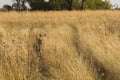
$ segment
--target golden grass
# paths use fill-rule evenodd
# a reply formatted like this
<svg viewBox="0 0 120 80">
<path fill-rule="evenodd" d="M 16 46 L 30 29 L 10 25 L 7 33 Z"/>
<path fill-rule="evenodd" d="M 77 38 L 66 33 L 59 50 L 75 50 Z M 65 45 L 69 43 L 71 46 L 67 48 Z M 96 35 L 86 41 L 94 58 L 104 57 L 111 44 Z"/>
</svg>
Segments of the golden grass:
<svg viewBox="0 0 120 80">
<path fill-rule="evenodd" d="M 53 11 L 55 12 L 49 11 L 51 12 L 5 12 L 1 12 L 0 15 L 0 80 L 120 80 L 120 32 L 120 21 L 119 16 L 120 18 L 120 12 L 118 11 L 82 11 L 84 12 L 78 11 L 74 11 L 70 12 L 66 11 Z M 42 35 L 46 34 L 46 36 L 41 36 L 43 37 L 38 36 L 41 34 Z M 42 39 L 42 43 L 38 42 Z"/>
</svg>

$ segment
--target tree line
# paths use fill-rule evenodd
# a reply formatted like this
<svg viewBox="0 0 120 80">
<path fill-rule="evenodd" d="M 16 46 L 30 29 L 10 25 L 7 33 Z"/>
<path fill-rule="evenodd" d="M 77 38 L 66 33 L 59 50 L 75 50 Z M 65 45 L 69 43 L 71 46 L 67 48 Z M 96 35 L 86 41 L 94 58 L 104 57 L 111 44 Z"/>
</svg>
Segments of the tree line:
<svg viewBox="0 0 120 80">
<path fill-rule="evenodd" d="M 100 9 L 110 9 L 111 7 L 111 5 L 109 1 L 108 0 L 102 1 L 104 0 L 49 0 L 49 2 L 45 2 L 44 0 L 29 0 L 31 3 L 31 7 L 32 5 L 33 10 L 76 10 L 91 9 L 95 9 L 93 10 Z"/>
<path fill-rule="evenodd" d="M 12 6 L 8 5 L 4 5 L 3 8 L 6 9 L 4 8 L 11 10 L 19 10 L 17 11 L 24 10 L 46 10 L 44 11 L 51 10 L 81 10 L 90 9 L 94 10 L 101 9 L 110 9 L 111 7 L 111 5 L 109 1 L 108 0 L 102 1 L 104 0 L 15 0 L 15 3 L 12 4 Z"/>
</svg>

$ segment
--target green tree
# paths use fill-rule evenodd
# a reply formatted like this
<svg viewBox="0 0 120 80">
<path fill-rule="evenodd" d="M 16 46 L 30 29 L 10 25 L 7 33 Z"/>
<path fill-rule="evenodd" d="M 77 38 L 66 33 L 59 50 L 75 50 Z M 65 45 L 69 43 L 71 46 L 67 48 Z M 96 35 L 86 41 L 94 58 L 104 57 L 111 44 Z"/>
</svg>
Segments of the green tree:
<svg viewBox="0 0 120 80">
<path fill-rule="evenodd" d="M 18 11 L 25 10 L 30 10 L 31 9 L 30 2 L 27 0 L 12 0 L 16 2 L 12 4 L 13 9 Z"/>
<path fill-rule="evenodd" d="M 37 10 L 62 10 L 67 8 L 66 0 L 49 0 L 49 2 L 45 2 L 44 0 L 30 0 L 32 8 L 32 9 Z"/>
<path fill-rule="evenodd" d="M 2 9 L 6 11 L 11 11 L 13 9 L 10 5 L 6 4 L 2 6 L 4 7 Z"/>
<path fill-rule="evenodd" d="M 30 0 L 31 4 L 33 10 L 42 10 L 46 7 L 44 1 L 42 0 Z"/>
<path fill-rule="evenodd" d="M 86 0 L 86 9 L 95 9 L 93 10 L 102 9 L 110 9 L 111 7 L 111 5 L 109 1 L 105 1 L 107 2 L 100 0 Z"/>
<path fill-rule="evenodd" d="M 49 9 L 52 10 L 63 10 L 65 7 L 65 0 L 50 0 L 48 4 L 49 4 Z"/>
<path fill-rule="evenodd" d="M 75 9 L 73 10 L 87 9 L 95 9 L 93 10 L 100 9 L 110 9 L 111 7 L 111 6 L 110 2 L 106 0 L 107 1 L 97 0 L 49 0 L 49 2 L 45 2 L 44 0 L 28 0 L 31 2 L 31 6 L 33 10 L 70 10 Z"/>
</svg>

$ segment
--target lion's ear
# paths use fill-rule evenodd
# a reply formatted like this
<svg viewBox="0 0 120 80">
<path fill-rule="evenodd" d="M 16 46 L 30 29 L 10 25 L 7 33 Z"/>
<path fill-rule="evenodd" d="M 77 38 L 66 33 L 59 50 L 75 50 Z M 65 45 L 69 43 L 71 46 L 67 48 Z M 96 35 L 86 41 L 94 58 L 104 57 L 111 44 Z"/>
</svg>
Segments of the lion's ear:
<svg viewBox="0 0 120 80">
<path fill-rule="evenodd" d="M 41 33 L 40 32 L 39 37 L 42 37 Z"/>
<path fill-rule="evenodd" d="M 46 37 L 46 34 L 43 35 Z"/>
</svg>

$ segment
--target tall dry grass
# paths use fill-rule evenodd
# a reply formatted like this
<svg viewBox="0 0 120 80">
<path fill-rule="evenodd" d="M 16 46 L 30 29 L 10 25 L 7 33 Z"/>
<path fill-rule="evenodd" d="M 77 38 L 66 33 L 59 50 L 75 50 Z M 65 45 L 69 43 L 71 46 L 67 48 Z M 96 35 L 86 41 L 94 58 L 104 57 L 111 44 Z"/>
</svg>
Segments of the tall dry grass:
<svg viewBox="0 0 120 80">
<path fill-rule="evenodd" d="M 84 12 L 78 11 L 74 11 L 70 12 L 64 11 L 60 12 L 53 11 L 55 12 L 5 12 L 1 12 L 0 15 L 0 80 L 120 80 L 120 32 L 120 21 L 119 16 L 120 18 L 120 12 L 118 11 L 82 11 Z"/>
</svg>

